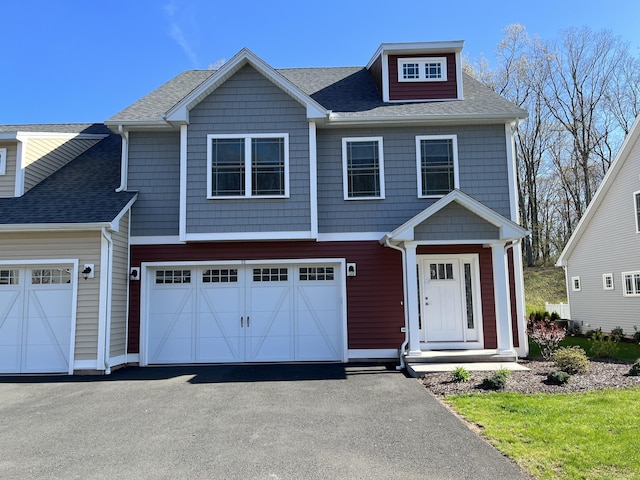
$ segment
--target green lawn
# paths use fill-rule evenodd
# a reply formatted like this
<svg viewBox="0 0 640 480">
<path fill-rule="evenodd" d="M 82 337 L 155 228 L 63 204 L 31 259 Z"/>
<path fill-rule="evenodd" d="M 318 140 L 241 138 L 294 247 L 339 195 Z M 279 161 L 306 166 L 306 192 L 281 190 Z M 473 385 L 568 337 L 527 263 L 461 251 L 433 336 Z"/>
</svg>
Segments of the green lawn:
<svg viewBox="0 0 640 480">
<path fill-rule="evenodd" d="M 634 362 L 640 358 L 640 345 L 632 343 L 619 342 L 614 358 L 625 361 Z M 591 340 L 584 337 L 573 337 L 567 336 L 560 344 L 560 346 L 570 346 L 577 345 L 583 348 L 589 357 L 595 357 L 591 349 Z M 529 343 L 530 348 L 529 357 L 537 357 L 541 356 L 539 346 L 530 340 Z"/>
<path fill-rule="evenodd" d="M 483 435 L 501 451 L 538 479 L 640 479 L 640 387 L 624 390 L 608 390 L 576 394 L 525 394 L 505 393 L 446 396 L 446 401 L 469 421 L 481 426 Z"/>
</svg>

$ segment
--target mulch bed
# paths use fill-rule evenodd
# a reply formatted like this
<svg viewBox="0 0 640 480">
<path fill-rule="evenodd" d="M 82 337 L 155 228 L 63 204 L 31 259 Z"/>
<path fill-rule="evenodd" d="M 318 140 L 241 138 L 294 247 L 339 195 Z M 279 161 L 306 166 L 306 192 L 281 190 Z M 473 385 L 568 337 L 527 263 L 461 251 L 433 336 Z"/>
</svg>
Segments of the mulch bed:
<svg viewBox="0 0 640 480">
<path fill-rule="evenodd" d="M 617 388 L 640 387 L 640 376 L 633 376 L 627 375 L 632 364 L 611 359 L 591 359 L 588 373 L 572 375 L 568 383 L 563 385 L 556 385 L 548 384 L 546 380 L 548 373 L 556 369 L 553 362 L 548 362 L 541 359 L 524 359 L 517 362 L 530 369 L 529 371 L 512 371 L 509 376 L 506 387 L 502 392 L 514 392 L 531 394 L 540 393 L 565 393 L 580 392 L 610 388 Z M 425 374 L 420 380 L 425 387 L 435 395 L 441 397 L 454 394 L 479 393 L 488 393 L 492 391 L 481 388 L 482 380 L 492 373 L 484 371 L 473 371 L 468 382 L 454 382 L 450 372 Z"/>
</svg>

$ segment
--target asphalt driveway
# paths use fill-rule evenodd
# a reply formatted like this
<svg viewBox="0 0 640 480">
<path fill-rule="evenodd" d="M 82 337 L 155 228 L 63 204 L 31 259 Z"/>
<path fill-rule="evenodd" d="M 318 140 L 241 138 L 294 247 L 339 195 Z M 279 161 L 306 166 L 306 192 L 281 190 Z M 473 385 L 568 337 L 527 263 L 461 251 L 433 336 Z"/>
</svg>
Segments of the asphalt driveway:
<svg viewBox="0 0 640 480">
<path fill-rule="evenodd" d="M 314 479 L 470 479 L 513 480 L 527 478 L 516 466 L 471 431 L 427 393 L 418 381 L 383 366 L 325 365 L 282 365 L 278 366 L 222 366 L 127 368 L 106 377 L 0 377 L 0 478 L 7 479 L 258 479 L 263 480 Z"/>
</svg>

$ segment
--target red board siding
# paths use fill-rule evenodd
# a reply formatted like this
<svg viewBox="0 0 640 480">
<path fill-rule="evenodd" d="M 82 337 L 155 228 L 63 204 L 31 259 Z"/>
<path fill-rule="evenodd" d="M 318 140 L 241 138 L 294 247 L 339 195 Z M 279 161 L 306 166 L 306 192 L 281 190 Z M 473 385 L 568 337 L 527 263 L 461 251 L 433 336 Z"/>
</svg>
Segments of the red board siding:
<svg viewBox="0 0 640 480">
<path fill-rule="evenodd" d="M 389 84 L 389 97 L 391 101 L 414 100 L 432 100 L 457 99 L 457 78 L 455 54 L 449 53 L 438 55 L 389 55 L 388 60 Z M 437 57 L 447 57 L 447 81 L 443 82 L 398 82 L 398 59 L 410 57 L 412 58 L 431 57 Z"/>
<path fill-rule="evenodd" d="M 402 266 L 399 252 L 382 246 L 376 242 L 219 242 L 175 245 L 131 246 L 131 266 L 138 266 L 143 262 L 162 262 L 187 261 L 196 263 L 209 260 L 253 260 L 331 258 L 345 258 L 347 262 L 357 262 L 357 276 L 347 278 L 347 319 L 348 349 L 377 349 L 400 348 L 405 336 L 400 330 L 404 325 Z M 140 327 L 140 281 L 130 282 L 129 341 L 129 353 L 139 353 Z"/>
</svg>

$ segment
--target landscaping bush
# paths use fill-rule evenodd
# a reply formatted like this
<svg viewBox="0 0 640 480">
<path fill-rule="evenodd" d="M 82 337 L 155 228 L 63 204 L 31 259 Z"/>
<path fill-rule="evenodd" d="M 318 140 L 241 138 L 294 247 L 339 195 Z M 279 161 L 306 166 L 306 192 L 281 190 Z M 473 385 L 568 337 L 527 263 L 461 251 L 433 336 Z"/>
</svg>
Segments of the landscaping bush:
<svg viewBox="0 0 640 480">
<path fill-rule="evenodd" d="M 529 322 L 528 333 L 532 341 L 537 344 L 544 359 L 548 361 L 551 357 L 553 353 L 558 347 L 559 343 L 566 337 L 566 329 L 560 327 L 556 324 L 550 321 L 546 317 L 542 320 L 534 320 Z"/>
<path fill-rule="evenodd" d="M 470 372 L 466 369 L 465 368 L 460 366 L 461 367 L 456 367 L 452 372 L 452 380 L 455 382 L 465 382 L 469 380 L 470 378 Z"/>
<path fill-rule="evenodd" d="M 611 336 L 614 340 L 615 341 L 619 342 L 620 341 L 624 338 L 624 332 L 622 327 L 618 326 L 611 330 Z"/>
<path fill-rule="evenodd" d="M 589 361 L 584 350 L 578 346 L 573 346 L 571 347 L 563 347 L 556 350 L 553 354 L 552 359 L 558 369 L 569 374 L 585 373 L 589 369 Z"/>
<path fill-rule="evenodd" d="M 636 343 L 640 344 L 640 330 L 638 330 L 637 326 L 634 326 L 634 333 L 633 338 Z"/>
<path fill-rule="evenodd" d="M 614 336 L 615 335 L 605 336 L 600 327 L 591 333 L 591 350 L 595 356 L 599 358 L 612 357 L 617 353 L 619 338 Z"/>
<path fill-rule="evenodd" d="M 631 367 L 629 371 L 629 375 L 634 376 L 640 376 L 640 359 L 638 359 Z"/>
<path fill-rule="evenodd" d="M 490 390 L 501 390 L 505 388 L 510 372 L 508 369 L 500 368 L 495 372 L 491 375 L 484 378 L 481 385 L 482 388 Z"/>
<path fill-rule="evenodd" d="M 570 378 L 570 374 L 564 371 L 560 370 L 558 371 L 554 371 L 550 372 L 547 376 L 547 381 L 552 384 L 557 385 L 562 385 L 568 383 Z"/>
</svg>

